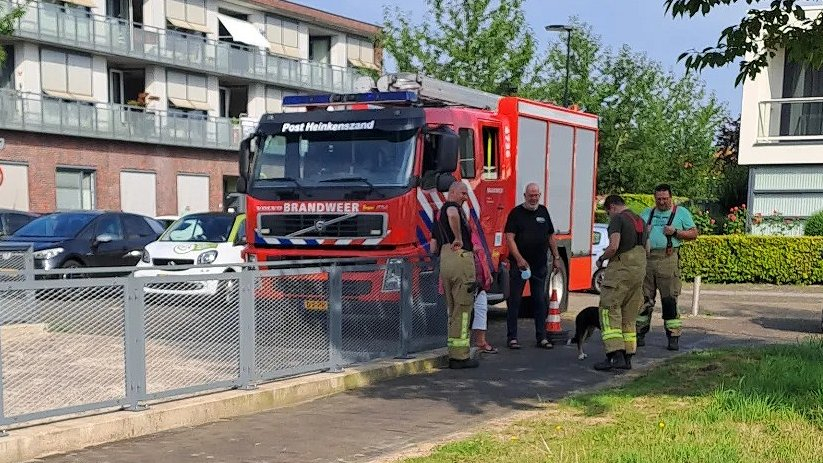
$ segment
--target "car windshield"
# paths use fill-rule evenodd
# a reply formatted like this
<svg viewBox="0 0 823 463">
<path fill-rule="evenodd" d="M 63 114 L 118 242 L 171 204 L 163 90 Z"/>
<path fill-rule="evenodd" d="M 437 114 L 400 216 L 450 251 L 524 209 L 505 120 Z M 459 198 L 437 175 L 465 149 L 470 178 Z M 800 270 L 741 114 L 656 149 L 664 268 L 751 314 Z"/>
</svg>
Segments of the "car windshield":
<svg viewBox="0 0 823 463">
<path fill-rule="evenodd" d="M 94 219 L 97 215 L 86 213 L 57 213 L 38 218 L 25 225 L 15 232 L 13 236 L 32 237 L 57 237 L 72 238 L 78 235 L 80 231 Z"/>
<path fill-rule="evenodd" d="M 229 238 L 235 219 L 233 216 L 225 215 L 191 215 L 182 218 L 177 221 L 168 228 L 159 241 L 185 242 L 204 242 L 219 243 L 226 242 Z"/>
<path fill-rule="evenodd" d="M 332 185 L 336 182 L 351 184 L 360 182 L 370 186 L 406 186 L 411 175 L 413 165 L 417 129 L 389 132 L 375 130 L 342 132 L 315 132 L 266 136 L 256 156 L 253 179 L 267 187 L 267 180 L 275 184 L 279 181 L 290 186 L 322 183 Z"/>
</svg>

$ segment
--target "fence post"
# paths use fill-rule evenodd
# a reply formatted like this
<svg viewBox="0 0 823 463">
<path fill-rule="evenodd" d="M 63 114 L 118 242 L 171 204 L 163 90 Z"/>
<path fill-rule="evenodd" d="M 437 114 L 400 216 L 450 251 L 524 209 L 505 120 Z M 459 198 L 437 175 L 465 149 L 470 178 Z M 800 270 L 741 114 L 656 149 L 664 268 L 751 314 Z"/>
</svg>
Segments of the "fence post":
<svg viewBox="0 0 823 463">
<path fill-rule="evenodd" d="M 693 291 L 692 304 L 692 316 L 697 316 L 699 311 L 699 296 L 701 281 L 701 276 L 697 275 L 694 279 Z"/>
<path fill-rule="evenodd" d="M 328 271 L 328 290 L 329 302 L 328 321 L 330 371 L 333 372 L 341 372 L 343 363 L 342 348 L 343 348 L 342 337 L 342 270 L 340 266 L 336 265 L 332 265 Z"/>
<path fill-rule="evenodd" d="M 144 410 L 148 407 L 140 402 L 145 399 L 147 393 L 146 388 L 145 315 L 145 302 L 143 282 L 132 273 L 127 277 L 124 289 L 125 307 L 125 373 L 127 410 L 134 411 Z"/>
<path fill-rule="evenodd" d="M 4 437 L 9 436 L 5 429 L 5 427 L 8 423 L 6 419 L 4 405 L 4 387 L 3 380 L 2 347 L 2 339 L 0 339 L 0 437 Z"/>
<path fill-rule="evenodd" d="M 255 317 L 256 313 L 256 301 L 254 291 L 256 271 L 244 267 L 239 274 L 239 297 L 238 301 L 239 307 L 239 388 L 245 390 L 251 390 L 256 388 L 255 379 L 256 363 L 255 363 L 256 329 Z"/>
<path fill-rule="evenodd" d="M 409 354 L 410 348 L 410 342 L 412 335 L 412 326 L 413 322 L 412 315 L 413 311 L 412 288 L 413 278 L 412 274 L 413 266 L 408 258 L 403 260 L 400 294 L 400 322 L 399 331 L 400 337 L 399 352 L 395 359 L 410 359 L 415 357 Z"/>
</svg>

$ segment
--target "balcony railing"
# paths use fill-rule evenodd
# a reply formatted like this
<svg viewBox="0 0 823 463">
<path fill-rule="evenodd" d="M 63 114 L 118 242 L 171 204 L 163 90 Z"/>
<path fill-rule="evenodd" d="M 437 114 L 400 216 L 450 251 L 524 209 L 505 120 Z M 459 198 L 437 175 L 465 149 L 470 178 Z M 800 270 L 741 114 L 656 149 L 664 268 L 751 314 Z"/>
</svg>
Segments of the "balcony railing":
<svg viewBox="0 0 823 463">
<path fill-rule="evenodd" d="M 758 133 L 757 142 L 763 143 L 797 141 L 818 141 L 823 142 L 823 97 L 809 97 L 807 98 L 784 98 L 760 101 L 759 106 Z"/>
<path fill-rule="evenodd" d="M 26 6 L 26 13 L 14 27 L 14 35 L 48 44 L 75 49 L 166 64 L 180 68 L 220 75 L 240 77 L 276 85 L 309 89 L 324 92 L 350 92 L 353 88 L 353 82 L 359 75 L 355 69 L 281 57 L 255 47 L 248 47 L 167 29 L 156 28 L 111 17 L 94 15 L 81 11 L 77 12 L 49 3 L 35 2 Z M 11 6 L 10 0 L 0 0 L 0 4 Z"/>
<path fill-rule="evenodd" d="M 167 145 L 227 150 L 237 150 L 244 135 L 244 128 L 250 129 L 246 122 L 242 124 L 236 119 L 179 114 L 167 111 L 151 110 L 140 107 L 114 104 L 70 101 L 39 94 L 26 93 L 0 89 L 0 129 L 15 130 L 43 133 Z"/>
</svg>

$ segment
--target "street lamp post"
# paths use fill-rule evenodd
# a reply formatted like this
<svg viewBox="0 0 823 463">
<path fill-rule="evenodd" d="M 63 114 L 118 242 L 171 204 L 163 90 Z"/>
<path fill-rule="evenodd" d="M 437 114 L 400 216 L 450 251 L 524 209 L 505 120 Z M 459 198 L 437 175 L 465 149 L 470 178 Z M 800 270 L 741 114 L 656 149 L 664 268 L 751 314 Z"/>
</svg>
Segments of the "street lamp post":
<svg viewBox="0 0 823 463">
<path fill-rule="evenodd" d="M 569 89 L 570 67 L 570 50 L 571 34 L 574 29 L 573 27 L 566 25 L 549 25 L 544 28 L 549 32 L 567 32 L 567 39 L 566 43 L 567 47 L 566 60 L 566 69 L 564 97 L 564 107 L 569 107 Z"/>
</svg>

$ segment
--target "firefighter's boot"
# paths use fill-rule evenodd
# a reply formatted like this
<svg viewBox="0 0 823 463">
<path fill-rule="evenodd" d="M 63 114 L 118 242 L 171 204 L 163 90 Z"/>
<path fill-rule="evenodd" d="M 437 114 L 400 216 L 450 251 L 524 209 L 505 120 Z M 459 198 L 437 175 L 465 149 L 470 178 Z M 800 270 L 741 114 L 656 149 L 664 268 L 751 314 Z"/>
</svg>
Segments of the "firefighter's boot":
<svg viewBox="0 0 823 463">
<path fill-rule="evenodd" d="M 625 350 L 620 350 L 608 353 L 607 354 L 607 358 L 602 362 L 598 363 L 594 365 L 594 369 L 601 371 L 609 371 L 615 368 L 626 369 L 627 362 L 626 357 Z"/>
<path fill-rule="evenodd" d="M 616 364 L 615 367 L 621 369 L 629 370 L 633 368 L 632 367 L 631 360 L 634 354 L 625 354 L 625 363 L 621 364 Z"/>
<path fill-rule="evenodd" d="M 637 340 L 636 338 L 637 347 L 641 347 L 645 346 L 645 333 L 637 333 Z"/>
<path fill-rule="evenodd" d="M 679 337 L 677 336 L 669 336 L 667 349 L 671 351 L 675 351 L 679 350 Z"/>
</svg>

